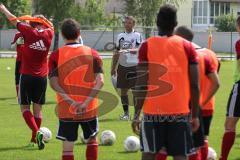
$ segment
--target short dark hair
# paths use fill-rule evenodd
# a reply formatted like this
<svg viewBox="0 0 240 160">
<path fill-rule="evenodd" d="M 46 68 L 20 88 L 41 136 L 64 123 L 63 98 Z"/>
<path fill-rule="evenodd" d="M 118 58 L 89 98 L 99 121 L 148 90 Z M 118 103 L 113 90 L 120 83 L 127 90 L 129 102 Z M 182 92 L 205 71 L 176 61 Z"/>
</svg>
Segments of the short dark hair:
<svg viewBox="0 0 240 160">
<path fill-rule="evenodd" d="M 194 37 L 194 35 L 193 31 L 186 26 L 180 26 L 175 30 L 175 34 L 179 36 L 184 38 L 185 39 L 189 41 L 192 41 Z"/>
<path fill-rule="evenodd" d="M 65 39 L 70 40 L 74 40 L 78 38 L 80 34 L 80 25 L 76 20 L 69 18 L 70 19 L 65 19 L 62 24 L 61 29 L 62 34 Z"/>
<path fill-rule="evenodd" d="M 237 26 L 240 27 L 240 17 L 239 15 L 236 21 Z"/>
<path fill-rule="evenodd" d="M 174 5 L 167 4 L 162 6 L 161 6 L 157 16 L 157 27 L 163 32 L 173 32 L 174 29 L 177 25 L 177 11 L 176 7 L 172 6 Z"/>
</svg>

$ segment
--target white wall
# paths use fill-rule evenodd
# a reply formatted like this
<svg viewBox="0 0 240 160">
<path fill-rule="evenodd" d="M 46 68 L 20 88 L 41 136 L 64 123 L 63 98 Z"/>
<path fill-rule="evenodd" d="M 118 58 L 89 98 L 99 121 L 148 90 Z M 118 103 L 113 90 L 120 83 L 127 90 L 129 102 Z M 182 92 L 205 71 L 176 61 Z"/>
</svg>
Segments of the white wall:
<svg viewBox="0 0 240 160">
<path fill-rule="evenodd" d="M 82 39 L 83 37 L 84 44 L 94 48 L 98 50 L 103 50 L 105 45 L 109 42 L 115 42 L 117 37 L 117 34 L 121 32 L 119 31 L 114 32 L 114 36 L 112 31 L 105 31 L 107 32 L 99 31 L 81 31 Z M 231 33 L 225 32 L 217 32 L 213 33 L 213 50 L 217 52 L 231 52 L 231 46 L 234 53 L 235 47 L 235 42 L 239 39 L 239 35 L 235 31 L 232 35 L 232 39 L 231 37 Z M 6 49 L 10 49 L 11 45 L 11 42 L 16 32 L 16 30 L 3 30 L 1 31 L 0 32 L 0 48 Z M 194 41 L 195 42 L 203 47 L 207 47 L 208 42 L 208 33 L 206 32 L 195 32 L 195 36 Z M 63 45 L 63 41 L 60 35 L 60 40 L 59 42 L 60 46 Z M 231 42 L 231 38 L 232 40 L 232 45 Z M 155 31 L 155 35 L 157 34 Z"/>
</svg>

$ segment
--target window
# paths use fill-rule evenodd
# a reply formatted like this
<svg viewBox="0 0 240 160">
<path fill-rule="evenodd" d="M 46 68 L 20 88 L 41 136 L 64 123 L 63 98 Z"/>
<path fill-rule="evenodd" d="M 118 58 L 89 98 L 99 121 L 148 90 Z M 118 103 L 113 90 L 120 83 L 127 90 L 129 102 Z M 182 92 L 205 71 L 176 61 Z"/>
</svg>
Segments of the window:
<svg viewBox="0 0 240 160">
<path fill-rule="evenodd" d="M 216 17 L 223 15 L 229 14 L 230 12 L 230 3 L 228 2 L 215 2 L 207 0 L 193 0 L 193 24 L 196 25 L 204 25 L 215 24 L 215 21 Z"/>
<path fill-rule="evenodd" d="M 197 24 L 200 25 L 204 24 L 208 24 L 208 10 L 209 12 L 208 5 L 209 4 L 208 0 L 194 0 L 193 5 L 194 5 L 193 9 L 194 7 L 193 18 L 193 24 Z"/>
<path fill-rule="evenodd" d="M 215 24 L 215 19 L 219 16 L 230 14 L 230 3 L 228 2 L 210 2 L 210 24 Z"/>
</svg>

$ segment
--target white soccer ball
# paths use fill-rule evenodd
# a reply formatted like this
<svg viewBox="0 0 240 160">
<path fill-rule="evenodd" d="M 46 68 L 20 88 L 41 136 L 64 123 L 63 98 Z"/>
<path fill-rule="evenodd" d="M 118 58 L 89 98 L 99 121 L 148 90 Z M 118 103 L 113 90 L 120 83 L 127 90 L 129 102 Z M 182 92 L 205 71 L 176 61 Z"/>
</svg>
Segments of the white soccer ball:
<svg viewBox="0 0 240 160">
<path fill-rule="evenodd" d="M 114 132 L 110 130 L 106 130 L 102 132 L 100 139 L 102 145 L 113 145 L 116 140 L 116 136 Z"/>
<path fill-rule="evenodd" d="M 80 138 L 82 143 L 85 144 L 89 141 L 88 140 L 84 138 L 83 132 L 80 133 Z"/>
<path fill-rule="evenodd" d="M 209 147 L 208 148 L 208 155 L 207 160 L 217 160 L 217 153 L 216 152 L 213 148 Z"/>
<path fill-rule="evenodd" d="M 128 136 L 124 142 L 124 147 L 127 152 L 137 152 L 140 148 L 140 141 L 138 137 L 134 136 L 129 136 L 129 138 Z"/>
<path fill-rule="evenodd" d="M 6 67 L 7 70 L 11 70 L 11 67 L 7 66 L 9 67 Z"/>
<path fill-rule="evenodd" d="M 49 142 L 52 138 L 52 132 L 46 127 L 41 127 L 40 130 L 41 133 L 42 131 L 43 135 L 43 141 L 45 142 Z"/>
</svg>

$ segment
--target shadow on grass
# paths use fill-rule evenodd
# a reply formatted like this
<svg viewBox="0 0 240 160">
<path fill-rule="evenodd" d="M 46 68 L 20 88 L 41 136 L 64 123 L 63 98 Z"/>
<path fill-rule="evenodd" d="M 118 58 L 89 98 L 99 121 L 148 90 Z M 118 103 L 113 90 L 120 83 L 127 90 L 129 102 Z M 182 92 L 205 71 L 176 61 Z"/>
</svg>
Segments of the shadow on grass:
<svg viewBox="0 0 240 160">
<path fill-rule="evenodd" d="M 237 133 L 236 138 L 240 138 L 240 134 L 238 134 Z M 240 160 L 240 159 L 239 158 L 239 160 Z"/>
<path fill-rule="evenodd" d="M 121 151 L 116 153 L 123 154 L 135 154 L 139 152 L 129 152 L 125 151 Z"/>
<path fill-rule="evenodd" d="M 38 148 L 36 147 L 29 147 L 25 146 L 22 146 L 18 147 L 6 147 L 0 148 L 0 152 L 15 151 L 16 150 L 29 151 L 38 150 Z"/>
<path fill-rule="evenodd" d="M 16 99 L 16 97 L 1 97 L 0 100 L 1 101 L 9 100 Z"/>
<path fill-rule="evenodd" d="M 56 105 L 56 102 L 54 101 L 48 101 L 44 104 L 46 105 L 50 105 L 52 104 Z"/>
<path fill-rule="evenodd" d="M 86 146 L 86 144 L 79 142 L 75 143 L 76 146 Z"/>
<path fill-rule="evenodd" d="M 106 118 L 102 119 L 99 119 L 99 122 L 114 122 L 121 121 L 117 118 L 111 119 L 106 119 L 108 118 L 104 119 Z"/>
</svg>

